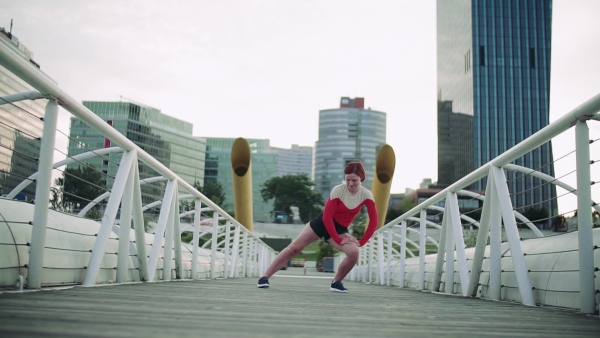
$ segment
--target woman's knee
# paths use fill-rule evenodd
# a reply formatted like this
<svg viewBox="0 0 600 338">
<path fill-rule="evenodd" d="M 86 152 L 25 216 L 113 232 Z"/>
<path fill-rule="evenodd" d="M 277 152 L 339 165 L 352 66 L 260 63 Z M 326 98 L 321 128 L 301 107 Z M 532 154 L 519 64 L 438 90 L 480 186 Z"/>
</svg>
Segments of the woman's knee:
<svg viewBox="0 0 600 338">
<path fill-rule="evenodd" d="M 353 245 L 345 249 L 344 252 L 346 256 L 349 259 L 355 261 L 357 261 L 359 257 L 359 248 L 357 245 Z"/>
<path fill-rule="evenodd" d="M 285 249 L 287 250 L 289 255 L 295 256 L 301 253 L 302 249 L 301 247 L 292 243 Z"/>
</svg>

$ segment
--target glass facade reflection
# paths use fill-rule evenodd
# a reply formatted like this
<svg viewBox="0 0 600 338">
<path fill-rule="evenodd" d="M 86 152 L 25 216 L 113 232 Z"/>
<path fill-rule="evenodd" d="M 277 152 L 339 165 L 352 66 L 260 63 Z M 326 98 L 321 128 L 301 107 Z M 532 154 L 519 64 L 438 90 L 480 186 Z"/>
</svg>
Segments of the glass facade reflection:
<svg viewBox="0 0 600 338">
<path fill-rule="evenodd" d="M 491 0 L 437 0 L 438 135 L 445 132 L 439 130 L 450 126 L 439 115 L 458 114 L 447 119 L 458 118 L 459 113 L 472 117 L 471 148 L 454 144 L 450 147 L 438 146 L 438 176 L 440 184 L 450 184 L 499 155 L 549 124 L 549 105 L 552 5 L 552 0 L 495 1 Z M 552 214 L 556 213 L 556 188 L 530 176 L 508 172 L 509 187 L 515 208 L 523 213 L 525 207 L 544 208 Z M 554 175 L 551 143 L 547 143 L 516 160 L 515 164 L 538 170 L 549 175 Z M 485 190 L 486 180 L 474 183 L 473 189 Z M 450 102 L 450 112 L 444 102 Z M 457 157 L 453 162 L 450 157 Z"/>
<path fill-rule="evenodd" d="M 323 195 L 324 201 L 328 198 L 332 188 L 344 181 L 343 169 L 348 162 L 355 161 L 362 162 L 367 173 L 367 177 L 364 183 L 365 187 L 372 188 L 376 160 L 379 150 L 386 142 L 386 113 L 364 108 L 364 98 L 353 99 L 346 97 L 341 98 L 340 108 L 321 110 L 319 114 L 319 133 L 315 148 L 314 172 L 315 190 Z"/>
<path fill-rule="evenodd" d="M 48 100 L 24 100 L 19 102 L 7 103 L 0 99 L 0 190 L 3 196 L 10 193 L 16 186 L 33 174 L 38 171 L 37 160 L 40 154 L 40 141 L 43 129 L 43 123 L 42 119 L 45 114 L 45 107 Z M 14 74 L 0 65 L 0 98 L 9 95 L 25 92 L 34 91 L 34 89 Z M 0 28 L 0 43 L 6 44 L 25 59 L 37 66 L 31 59 L 32 54 L 17 38 Z M 17 199 L 30 201 L 35 198 L 36 183 L 34 182 L 15 197 Z"/>
<path fill-rule="evenodd" d="M 191 123 L 163 114 L 157 109 L 130 102 L 111 102 L 83 101 L 83 105 L 89 109 L 126 137 L 190 184 L 198 181 L 203 186 L 206 144 L 206 139 L 192 136 L 193 127 Z M 116 146 L 95 130 L 89 127 L 80 119 L 73 117 L 71 121 L 70 136 L 68 155 L 72 156 L 91 150 Z M 122 154 L 111 154 L 106 158 L 87 159 L 86 163 L 101 170 L 107 177 L 107 187 L 111 187 L 114 181 Z M 144 200 L 150 201 L 163 195 L 164 186 L 143 186 Z M 142 179 L 161 175 L 145 165 L 140 165 L 140 178 Z M 71 164 L 75 166 L 80 164 Z"/>
</svg>

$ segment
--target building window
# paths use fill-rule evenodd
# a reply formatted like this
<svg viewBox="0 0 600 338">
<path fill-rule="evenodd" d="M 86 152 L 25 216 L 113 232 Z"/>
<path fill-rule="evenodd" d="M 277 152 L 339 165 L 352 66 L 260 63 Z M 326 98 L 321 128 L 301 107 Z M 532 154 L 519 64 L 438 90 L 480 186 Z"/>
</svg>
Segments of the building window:
<svg viewBox="0 0 600 338">
<path fill-rule="evenodd" d="M 530 48 L 530 68 L 535 68 L 535 52 L 534 48 Z"/>
<path fill-rule="evenodd" d="M 480 64 L 481 66 L 485 66 L 485 57 L 484 46 L 480 46 L 479 49 L 479 56 Z"/>
</svg>

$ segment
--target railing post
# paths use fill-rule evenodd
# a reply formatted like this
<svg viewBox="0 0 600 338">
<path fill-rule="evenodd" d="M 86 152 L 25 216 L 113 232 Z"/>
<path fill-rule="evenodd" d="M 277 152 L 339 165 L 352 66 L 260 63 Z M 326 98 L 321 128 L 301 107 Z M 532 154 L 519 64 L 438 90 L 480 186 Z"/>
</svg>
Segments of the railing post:
<svg viewBox="0 0 600 338">
<path fill-rule="evenodd" d="M 581 120 L 577 122 L 575 129 L 576 135 L 576 156 L 577 178 L 577 200 L 578 206 L 577 211 L 579 254 L 580 306 L 583 313 L 591 314 L 595 313 L 595 293 L 594 260 L 593 253 L 594 247 L 592 226 L 593 228 L 593 222 L 591 210 L 592 205 L 591 192 L 590 157 L 589 142 L 589 130 L 586 122 Z"/>
<path fill-rule="evenodd" d="M 240 248 L 239 250 L 240 244 L 240 226 L 235 225 L 234 236 L 233 241 L 231 265 L 232 265 L 230 272 L 230 278 L 234 278 L 238 276 L 238 258 L 240 254 Z"/>
<path fill-rule="evenodd" d="M 446 201 L 451 218 L 450 219 L 453 229 L 454 244 L 456 253 L 457 267 L 458 265 L 462 296 L 467 296 L 468 285 L 469 281 L 469 272 L 467 266 L 467 260 L 465 252 L 465 248 L 462 224 L 460 218 L 460 214 L 457 195 L 448 191 Z"/>
<path fill-rule="evenodd" d="M 129 255 L 130 233 L 132 217 L 133 198 L 126 198 L 121 200 L 121 208 L 119 224 L 119 235 L 117 264 L 116 283 L 123 283 L 127 282 L 129 263 L 130 258 Z M 133 190 L 134 178 L 133 176 L 134 172 L 133 165 L 129 172 L 129 176 L 125 184 L 124 194 L 128 196 L 133 196 Z"/>
<path fill-rule="evenodd" d="M 218 220 L 219 216 L 216 210 L 213 214 L 212 239 L 211 237 L 211 254 L 210 273 L 211 279 L 216 279 L 216 271 L 215 273 L 216 267 L 217 242 L 218 232 Z"/>
<path fill-rule="evenodd" d="M 145 236 L 146 236 L 141 195 L 141 190 L 139 176 L 139 167 L 135 165 L 133 167 L 134 174 L 133 195 L 133 217 L 135 232 L 137 257 L 139 264 L 139 270 L 140 280 L 144 281 L 148 281 L 148 258 L 146 252 L 146 243 Z M 133 162 L 137 163 L 137 159 Z"/>
<path fill-rule="evenodd" d="M 452 223 L 449 204 L 446 199 L 446 206 L 443 218 L 443 226 L 446 230 L 445 245 L 445 255 L 446 259 L 445 264 L 445 294 L 454 294 L 454 252 L 455 248 L 454 243 L 454 231 Z"/>
<path fill-rule="evenodd" d="M 523 250 L 521 246 L 520 240 L 509 191 L 506 182 L 506 177 L 502 168 L 492 166 L 491 170 L 493 174 L 492 176 L 498 197 L 498 199 L 505 231 L 510 250 L 522 304 L 535 307 L 535 303 L 529 278 Z"/>
<path fill-rule="evenodd" d="M 58 115 L 58 107 L 56 99 L 50 99 L 47 103 L 45 110 L 43 133 L 41 143 L 38 170 L 39 174 L 37 181 L 31 240 L 31 247 L 28 267 L 27 286 L 30 289 L 40 289 L 44 257 L 49 199 L 49 193 L 51 184 L 51 180 L 55 137 Z"/>
<path fill-rule="evenodd" d="M 471 273 L 469 282 L 468 293 L 471 297 L 475 297 L 478 290 L 485 250 L 489 234 L 490 224 L 490 213 L 492 198 L 494 194 L 492 181 L 488 179 L 483 204 L 479 229 L 477 235 L 477 240 L 471 268 Z"/>
<path fill-rule="evenodd" d="M 199 230 L 201 222 L 201 199 L 195 199 L 194 225 L 193 237 L 192 256 L 191 268 L 192 274 L 191 278 L 196 280 L 197 276 L 197 264 L 199 240 Z"/>
<path fill-rule="evenodd" d="M 177 188 L 177 184 L 176 180 L 169 180 L 166 187 L 163 198 L 163 201 L 154 235 L 154 239 L 148 262 L 148 278 L 150 282 L 154 281 L 162 242 L 164 240 L 165 230 L 168 222 L 171 203 L 174 193 Z"/>
<path fill-rule="evenodd" d="M 403 289 L 405 286 L 405 280 L 406 258 L 406 236 L 407 232 L 406 227 L 407 227 L 407 223 L 405 220 L 400 223 L 400 234 L 401 238 L 400 239 L 401 243 L 400 252 L 400 272 L 399 270 L 400 278 L 400 284 Z"/>
<path fill-rule="evenodd" d="M 426 244 L 426 218 L 427 212 L 425 209 L 420 211 L 419 244 L 419 273 L 418 290 L 424 290 L 425 270 L 425 266 Z"/>
<path fill-rule="evenodd" d="M 502 236 L 502 217 L 495 185 L 492 172 L 490 172 L 490 176 L 488 178 L 488 184 L 491 184 L 491 196 L 485 198 L 489 199 L 490 207 L 490 225 L 489 236 L 490 240 L 489 259 L 489 296 L 491 300 L 497 301 L 501 300 L 501 262 L 502 254 L 501 250 Z"/>
<path fill-rule="evenodd" d="M 373 282 L 373 273 L 372 271 L 374 263 L 374 241 L 369 241 L 368 246 L 369 244 L 368 257 L 367 268 L 368 273 L 368 277 L 367 281 L 369 284 Z"/>
<path fill-rule="evenodd" d="M 171 281 L 172 277 L 172 271 L 171 269 L 173 257 L 173 250 L 174 228 L 174 219 L 178 217 L 178 210 L 175 206 L 177 201 L 177 189 L 174 190 L 172 198 L 168 201 L 163 201 L 163 205 L 167 205 L 169 207 L 168 212 L 168 216 L 164 234 L 163 255 L 163 276 L 162 281 Z"/>
<path fill-rule="evenodd" d="M 230 253 L 231 238 L 230 233 L 231 224 L 230 224 L 228 220 L 225 225 L 225 239 L 224 244 L 225 242 L 224 249 L 224 275 L 226 279 L 229 275 Z"/>
<path fill-rule="evenodd" d="M 387 249 L 386 254 L 387 258 L 386 265 L 386 275 L 385 279 L 386 285 L 390 286 L 391 284 L 391 267 L 392 255 L 392 251 L 393 245 L 392 247 L 393 239 L 393 231 L 391 227 L 387 232 Z"/>
<path fill-rule="evenodd" d="M 241 247 L 242 245 L 242 276 L 247 277 L 247 270 L 248 266 L 247 262 L 248 258 L 248 229 L 243 229 L 245 230 L 243 234 L 242 242 Z"/>
<path fill-rule="evenodd" d="M 378 260 L 377 265 L 379 274 L 378 275 L 378 281 L 380 285 L 384 285 L 385 283 L 385 276 L 384 278 L 385 267 L 383 263 L 385 262 L 384 255 L 384 253 L 383 232 L 381 232 L 377 235 L 378 247 L 377 254 L 378 254 L 377 258 Z"/>
</svg>

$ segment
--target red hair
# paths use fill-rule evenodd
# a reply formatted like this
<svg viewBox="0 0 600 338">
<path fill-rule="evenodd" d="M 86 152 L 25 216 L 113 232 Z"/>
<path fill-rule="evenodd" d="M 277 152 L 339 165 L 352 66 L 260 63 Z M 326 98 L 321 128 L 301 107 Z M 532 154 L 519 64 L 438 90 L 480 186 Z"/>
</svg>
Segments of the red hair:
<svg viewBox="0 0 600 338">
<path fill-rule="evenodd" d="M 358 175 L 361 180 L 363 183 L 366 177 L 366 173 L 364 168 L 361 162 L 349 162 L 346 166 L 344 170 L 345 175 L 346 174 L 354 174 Z"/>
</svg>

